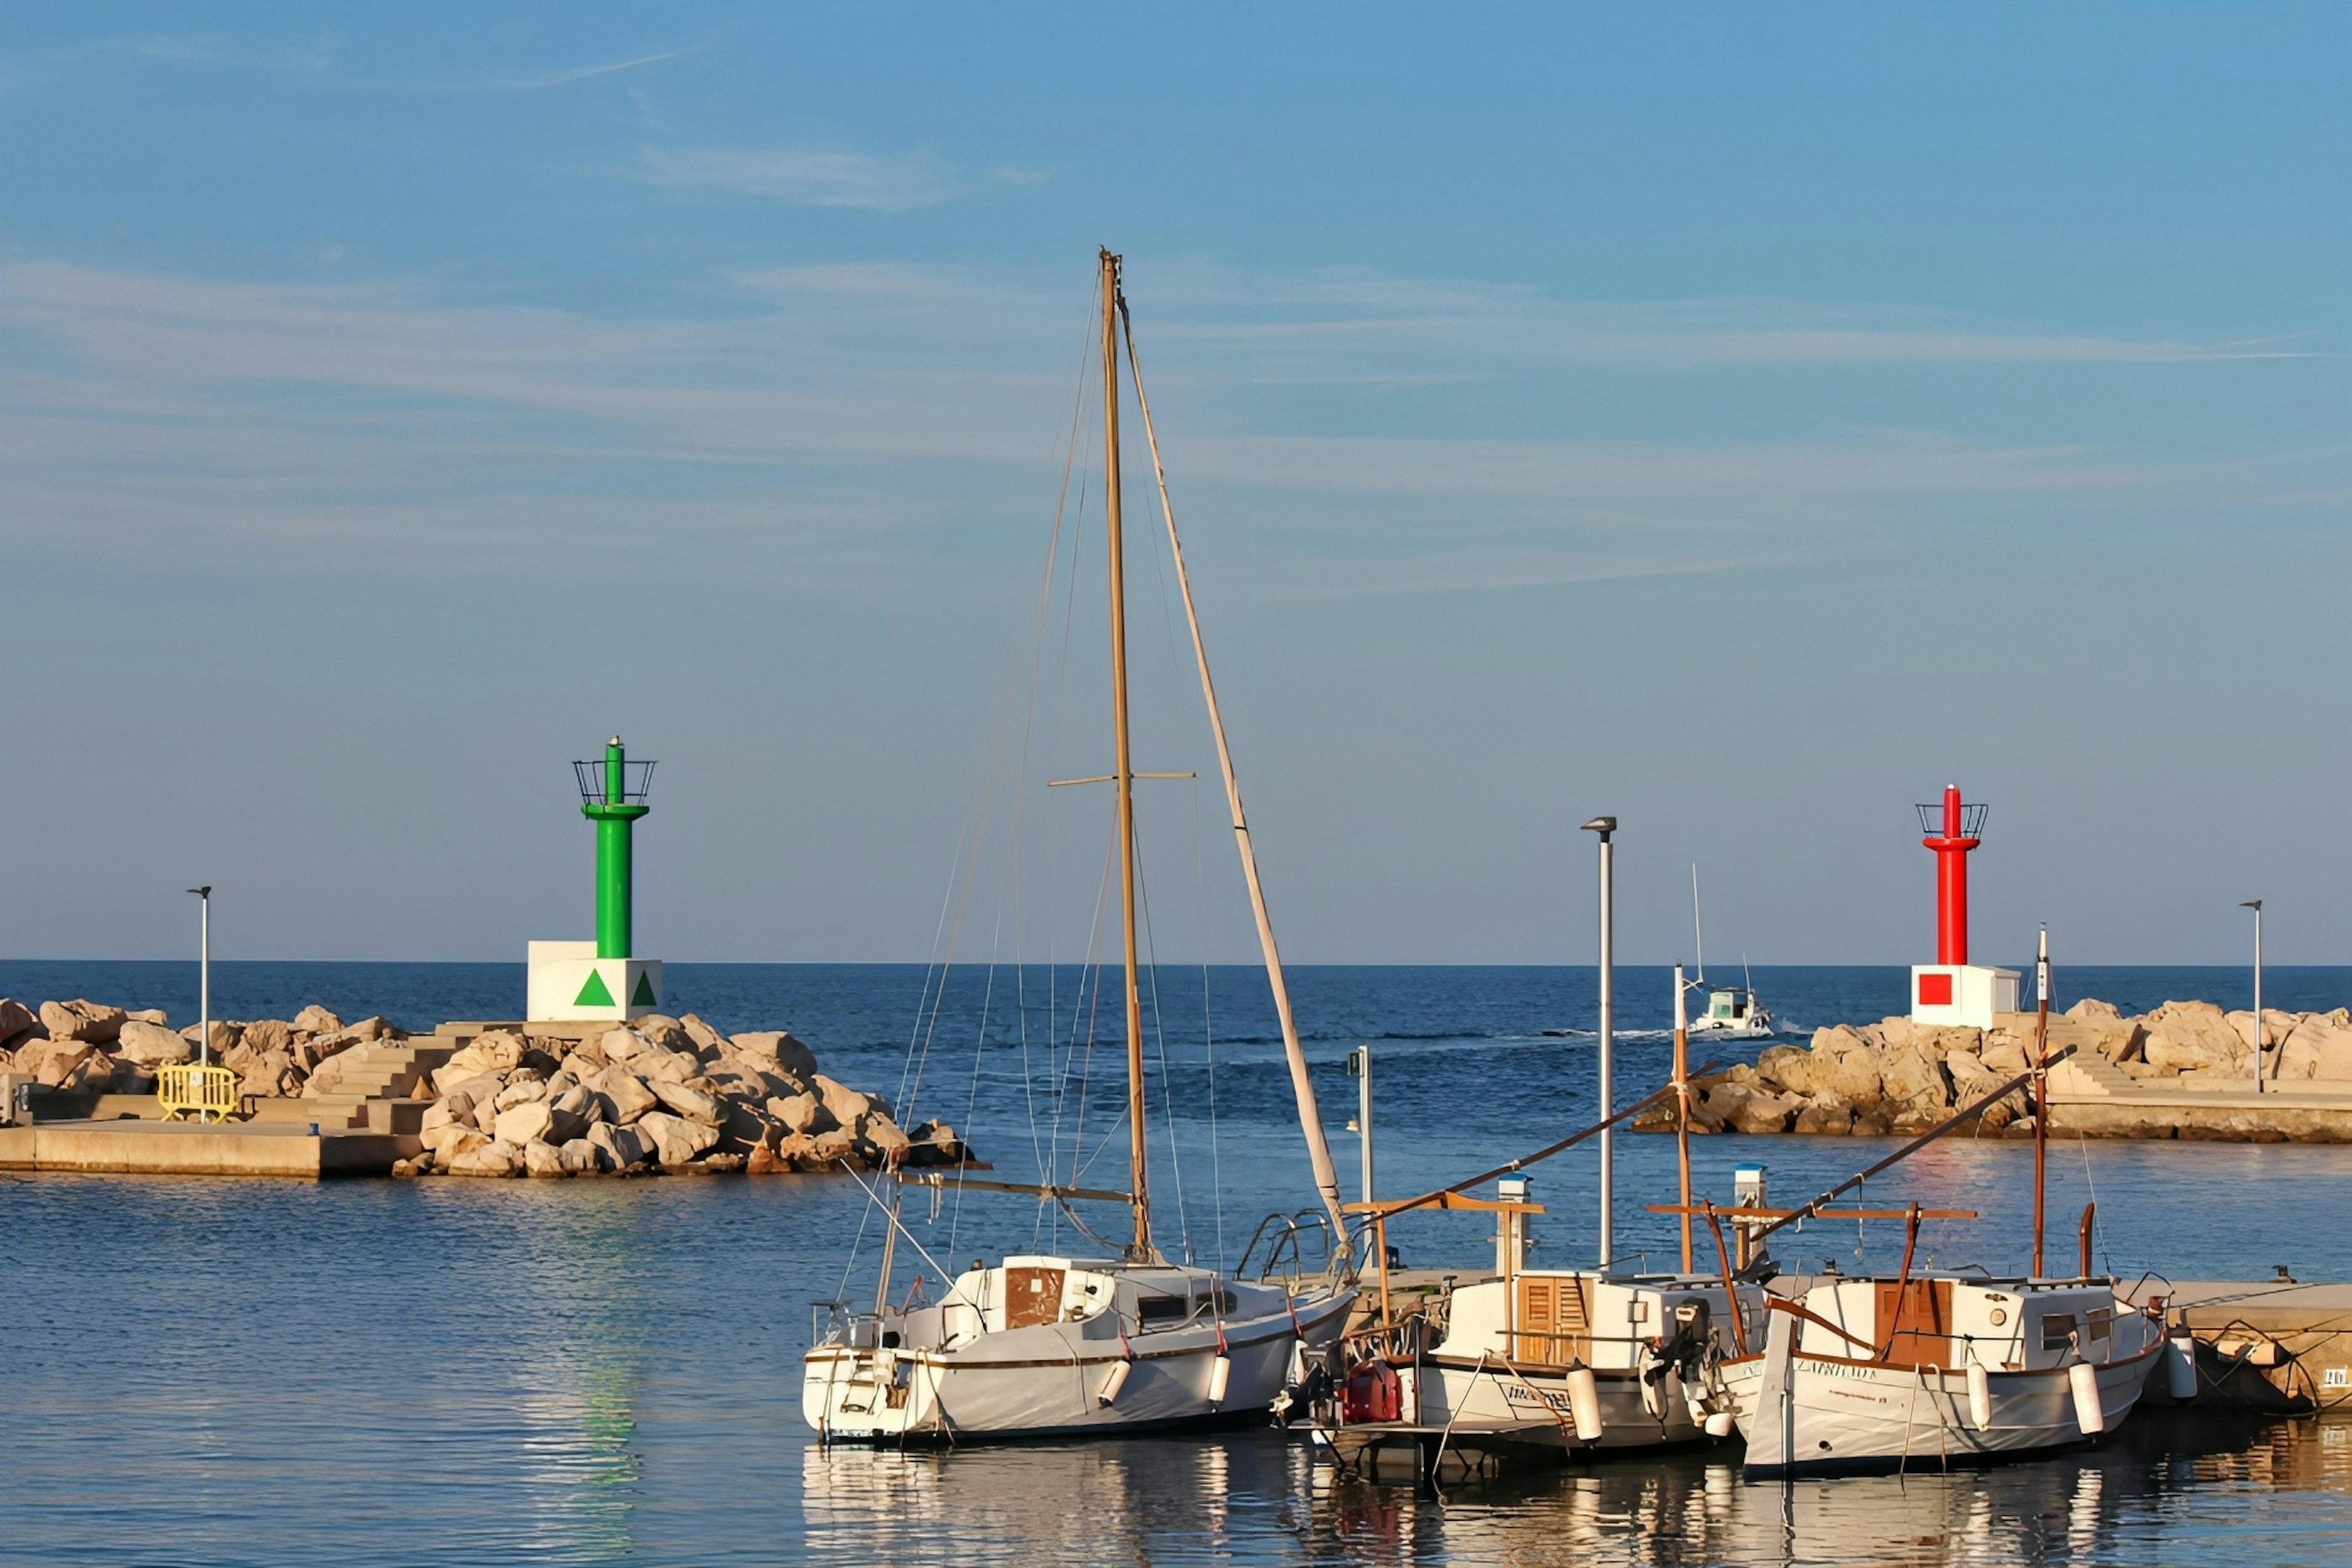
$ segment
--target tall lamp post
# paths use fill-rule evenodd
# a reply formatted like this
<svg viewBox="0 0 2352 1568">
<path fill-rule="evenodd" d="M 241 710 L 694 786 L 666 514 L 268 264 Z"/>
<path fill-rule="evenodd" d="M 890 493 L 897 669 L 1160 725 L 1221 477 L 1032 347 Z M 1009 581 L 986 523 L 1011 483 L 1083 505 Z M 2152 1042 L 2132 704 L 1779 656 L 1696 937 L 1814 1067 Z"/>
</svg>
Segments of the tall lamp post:
<svg viewBox="0 0 2352 1568">
<path fill-rule="evenodd" d="M 209 897 L 212 890 L 211 884 L 186 890 L 200 899 L 200 982 L 199 1065 L 209 1066 Z"/>
<path fill-rule="evenodd" d="M 1581 824 L 1581 830 L 1596 833 L 1599 846 L 1599 1089 L 1600 1118 L 1605 1121 L 1613 1115 L 1612 1058 L 1613 1055 L 1613 855 L 1612 836 L 1619 823 L 1614 816 L 1601 816 Z M 1599 1264 L 1605 1271 L 1613 1258 L 1613 1129 L 1604 1126 L 1599 1137 Z"/>
<path fill-rule="evenodd" d="M 2253 910 L 2253 991 L 2252 1012 L 2253 1089 L 2256 1094 L 2263 1093 L 2262 1055 L 2263 1044 L 2263 946 L 2262 929 L 2263 900 L 2242 901 L 2241 906 Z"/>
</svg>

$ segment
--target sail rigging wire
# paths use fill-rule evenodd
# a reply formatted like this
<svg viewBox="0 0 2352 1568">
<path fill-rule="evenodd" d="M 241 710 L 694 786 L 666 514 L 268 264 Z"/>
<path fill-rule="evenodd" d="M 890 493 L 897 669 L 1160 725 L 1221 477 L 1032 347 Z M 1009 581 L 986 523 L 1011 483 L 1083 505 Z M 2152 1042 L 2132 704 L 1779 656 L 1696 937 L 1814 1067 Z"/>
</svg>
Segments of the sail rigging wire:
<svg viewBox="0 0 2352 1568">
<path fill-rule="evenodd" d="M 1122 292 L 1117 300 L 1139 412 L 1143 420 L 1177 581 L 1180 585 L 1235 835 L 1290 1070 L 1297 1109 L 1318 1189 L 1337 1235 L 1347 1232 L 1338 1181 L 1304 1050 L 1300 1044 L 1228 743 L 1183 558 L 1166 477 L 1150 411 L 1129 311 Z"/>
<path fill-rule="evenodd" d="M 1138 859 L 1139 904 L 1143 915 L 1145 948 L 1149 957 L 1151 1021 L 1156 1052 L 1160 1063 L 1164 1113 L 1178 1213 L 1180 1244 L 1187 1265 L 1192 1260 L 1177 1130 L 1172 1082 L 1168 1068 L 1164 1020 L 1160 1000 L 1156 936 L 1151 919 L 1147 879 L 1139 854 Z"/>
</svg>

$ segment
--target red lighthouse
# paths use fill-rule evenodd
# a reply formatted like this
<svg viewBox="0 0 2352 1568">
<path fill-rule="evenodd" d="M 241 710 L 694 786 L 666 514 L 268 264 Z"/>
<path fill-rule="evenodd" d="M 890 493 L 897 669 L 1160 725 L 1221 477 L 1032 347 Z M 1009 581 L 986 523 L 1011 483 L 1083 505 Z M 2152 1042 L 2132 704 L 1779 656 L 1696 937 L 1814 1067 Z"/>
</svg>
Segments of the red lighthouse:
<svg viewBox="0 0 2352 1568">
<path fill-rule="evenodd" d="M 1978 847 L 1988 807 L 1982 804 L 1964 805 L 1958 785 L 1948 785 L 1940 807 L 1927 804 L 1917 806 L 1925 837 L 1922 844 L 1937 856 L 1937 964 L 1949 966 L 1967 965 L 1969 961 L 1968 854 Z"/>
<path fill-rule="evenodd" d="M 1964 804 L 1958 785 L 1949 785 L 1940 803 L 1918 805 L 1924 847 L 1937 856 L 1937 963 L 1913 968 L 1911 1016 L 1916 1023 L 1987 1028 L 1993 1026 L 1996 1014 L 2015 1011 L 2019 975 L 2015 971 L 1975 965 L 1969 963 L 1968 855 L 1979 847 L 1988 807 L 1981 804 Z"/>
</svg>

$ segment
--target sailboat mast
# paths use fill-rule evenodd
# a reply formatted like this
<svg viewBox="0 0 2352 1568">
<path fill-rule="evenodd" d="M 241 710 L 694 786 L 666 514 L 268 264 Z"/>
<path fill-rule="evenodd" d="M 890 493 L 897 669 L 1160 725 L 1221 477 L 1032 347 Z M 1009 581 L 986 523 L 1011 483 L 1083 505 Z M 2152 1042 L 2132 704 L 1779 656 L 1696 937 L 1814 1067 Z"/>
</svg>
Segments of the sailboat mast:
<svg viewBox="0 0 2352 1568">
<path fill-rule="evenodd" d="M 1137 935 L 1136 861 L 1128 676 L 1121 498 L 1117 317 L 1121 258 L 1104 248 L 1099 253 L 1101 274 L 1106 505 L 1114 734 L 1114 775 L 1119 848 L 1133 1230 L 1130 1255 L 1139 1261 L 1152 1258 L 1148 1194 L 1148 1152 Z"/>
</svg>

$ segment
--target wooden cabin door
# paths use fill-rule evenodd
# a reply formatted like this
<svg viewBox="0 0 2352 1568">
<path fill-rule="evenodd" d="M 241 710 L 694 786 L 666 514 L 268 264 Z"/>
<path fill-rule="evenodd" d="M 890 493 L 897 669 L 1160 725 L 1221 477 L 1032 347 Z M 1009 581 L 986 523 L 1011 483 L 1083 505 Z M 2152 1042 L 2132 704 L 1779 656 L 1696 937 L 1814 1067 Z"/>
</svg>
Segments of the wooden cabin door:
<svg viewBox="0 0 2352 1568">
<path fill-rule="evenodd" d="M 1877 1285 L 1874 1321 L 1880 1344 L 1888 1346 L 1886 1360 L 1892 1364 L 1944 1367 L 1953 1366 L 1953 1283 L 1948 1280 L 1916 1280 Z"/>
<path fill-rule="evenodd" d="M 1521 1277 L 1518 1281 L 1517 1330 L 1509 1352 L 1513 1358 L 1547 1365 L 1567 1366 L 1589 1355 L 1591 1326 L 1587 1280 L 1580 1278 Z"/>
</svg>

